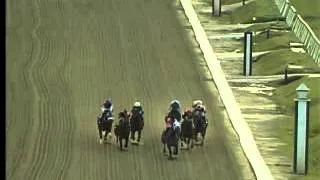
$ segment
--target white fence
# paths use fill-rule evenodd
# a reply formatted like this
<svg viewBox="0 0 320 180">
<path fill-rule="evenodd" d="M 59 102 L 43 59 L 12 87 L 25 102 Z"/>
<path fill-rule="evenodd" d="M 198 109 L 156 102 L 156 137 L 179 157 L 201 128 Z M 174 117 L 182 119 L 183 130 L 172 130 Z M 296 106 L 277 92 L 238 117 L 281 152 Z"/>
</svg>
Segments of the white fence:
<svg viewBox="0 0 320 180">
<path fill-rule="evenodd" d="M 308 53 L 314 60 L 319 66 L 320 64 L 320 42 L 312 30 L 309 26 L 296 11 L 294 7 L 290 4 L 289 0 L 274 0 L 276 4 L 279 9 L 282 16 L 286 18 L 286 22 L 292 29 L 292 30 L 300 41 L 303 43 L 306 48 Z"/>
</svg>

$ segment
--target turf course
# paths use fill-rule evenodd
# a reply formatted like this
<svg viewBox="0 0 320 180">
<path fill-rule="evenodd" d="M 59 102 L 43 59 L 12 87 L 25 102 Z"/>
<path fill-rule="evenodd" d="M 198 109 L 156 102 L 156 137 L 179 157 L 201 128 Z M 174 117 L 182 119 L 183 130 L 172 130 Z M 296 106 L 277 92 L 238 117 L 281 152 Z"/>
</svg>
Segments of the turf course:
<svg viewBox="0 0 320 180">
<path fill-rule="evenodd" d="M 7 2 L 7 34 L 6 38 L 7 54 L 6 60 L 7 88 L 6 102 L 7 106 L 6 133 L 6 177 L 12 180 L 29 179 L 27 180 L 72 179 L 96 180 L 107 179 L 121 180 L 126 179 L 148 180 L 191 179 L 214 179 L 235 180 L 244 178 L 234 154 L 233 146 L 228 140 L 228 136 L 221 111 L 217 106 L 217 97 L 210 94 L 201 79 L 204 73 L 196 70 L 197 57 L 177 16 L 173 0 L 84 0 L 80 1 L 47 0 L 41 1 L 13 0 Z M 203 98 L 209 110 L 209 125 L 205 147 L 182 153 L 177 161 L 168 161 L 161 152 L 160 133 L 164 127 L 163 118 L 171 98 L 179 98 L 183 104 L 189 104 L 196 98 Z M 121 152 L 115 145 L 99 145 L 96 124 L 96 120 L 102 101 L 109 96 L 113 98 L 116 114 L 121 109 L 131 107 L 136 98 L 144 104 L 146 124 L 143 133 L 144 146 L 129 146 L 129 152 Z"/>
</svg>

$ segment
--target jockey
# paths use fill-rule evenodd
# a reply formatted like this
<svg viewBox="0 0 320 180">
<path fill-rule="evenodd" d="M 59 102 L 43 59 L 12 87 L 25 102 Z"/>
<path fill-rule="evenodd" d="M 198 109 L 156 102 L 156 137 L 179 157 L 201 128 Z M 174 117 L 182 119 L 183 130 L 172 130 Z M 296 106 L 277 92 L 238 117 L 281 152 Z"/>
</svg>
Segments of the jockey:
<svg viewBox="0 0 320 180">
<path fill-rule="evenodd" d="M 113 106 L 111 98 L 110 98 L 106 100 L 105 101 L 103 104 L 102 109 L 101 107 L 102 111 L 103 112 L 107 110 L 112 113 L 113 111 Z"/>
<path fill-rule="evenodd" d="M 202 100 L 195 100 L 194 102 L 193 100 L 192 109 L 193 107 L 193 112 L 198 111 L 206 113 L 206 109 L 204 105 Z"/>
<path fill-rule="evenodd" d="M 181 119 L 181 105 L 179 101 L 178 100 L 174 100 L 170 102 L 170 106 L 168 116 L 178 120 L 180 123 Z"/>
<path fill-rule="evenodd" d="M 194 110 L 195 115 L 196 114 L 200 113 L 201 119 L 202 117 L 205 121 L 207 125 L 208 123 L 206 116 L 206 110 L 204 105 L 197 105 Z"/>
<path fill-rule="evenodd" d="M 169 111 L 174 110 L 172 109 L 177 109 L 180 113 L 181 109 L 181 104 L 178 100 L 174 99 L 176 100 L 172 100 L 170 103 Z"/>
<path fill-rule="evenodd" d="M 182 117 L 184 120 L 191 119 L 192 119 L 192 110 L 190 109 L 186 109 L 183 114 Z"/>
<path fill-rule="evenodd" d="M 113 120 L 112 113 L 110 111 L 104 110 L 106 111 L 103 111 L 100 118 L 103 120 L 109 121 L 107 120 Z"/>
<path fill-rule="evenodd" d="M 141 103 L 138 101 L 136 101 L 133 106 L 131 112 L 132 115 L 138 115 L 140 116 L 142 121 L 144 120 L 144 113 Z"/>
<path fill-rule="evenodd" d="M 194 110 L 195 110 L 198 105 L 203 105 L 203 101 L 201 100 L 195 100 L 194 102 L 193 100 L 192 107 Z"/>
<path fill-rule="evenodd" d="M 170 117 L 166 117 L 166 131 L 173 126 L 174 120 L 174 118 Z"/>
<path fill-rule="evenodd" d="M 175 119 L 171 117 L 168 117 L 166 123 L 166 130 L 167 132 L 169 128 L 174 128 L 175 130 L 176 127 L 180 127 L 181 126 L 180 122 L 179 122 Z"/>
</svg>

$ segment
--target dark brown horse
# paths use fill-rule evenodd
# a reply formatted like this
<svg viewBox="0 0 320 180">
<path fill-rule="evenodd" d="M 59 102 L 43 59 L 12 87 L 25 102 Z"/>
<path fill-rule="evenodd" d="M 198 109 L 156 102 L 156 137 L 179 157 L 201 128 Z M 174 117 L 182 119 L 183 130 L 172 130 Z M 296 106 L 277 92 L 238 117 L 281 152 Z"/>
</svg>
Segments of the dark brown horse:
<svg viewBox="0 0 320 180">
<path fill-rule="evenodd" d="M 112 115 L 109 111 L 104 111 L 101 116 L 102 117 L 97 117 L 97 125 L 99 134 L 100 142 L 100 143 L 104 143 L 102 142 L 106 141 L 107 137 L 108 134 L 111 133 L 113 121 L 114 121 Z M 104 136 L 103 137 L 103 132 L 105 132 Z"/>
<path fill-rule="evenodd" d="M 119 124 L 115 126 L 115 127 L 114 131 L 117 139 L 117 143 L 121 144 L 120 145 L 120 150 L 127 150 L 128 146 L 129 137 L 130 133 L 130 126 L 129 115 L 127 115 L 126 111 L 119 113 Z M 125 149 L 123 149 L 123 140 L 125 140 L 125 146 L 124 144 Z"/>
<path fill-rule="evenodd" d="M 169 151 L 169 158 L 170 160 L 173 159 L 173 154 L 177 156 L 178 154 L 179 139 L 181 131 L 181 128 L 179 127 L 174 128 L 172 127 L 168 127 L 167 129 L 163 131 L 161 136 L 161 140 L 164 146 L 163 147 L 163 153 L 166 153 L 166 145 Z M 172 146 L 174 149 L 173 153 L 172 151 Z"/>
</svg>

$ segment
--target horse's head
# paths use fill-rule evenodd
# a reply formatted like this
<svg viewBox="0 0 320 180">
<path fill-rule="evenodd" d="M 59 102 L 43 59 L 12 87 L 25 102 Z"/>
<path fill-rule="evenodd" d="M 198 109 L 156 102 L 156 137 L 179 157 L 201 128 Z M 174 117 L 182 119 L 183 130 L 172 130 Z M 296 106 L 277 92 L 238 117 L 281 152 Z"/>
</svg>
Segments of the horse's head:
<svg viewBox="0 0 320 180">
<path fill-rule="evenodd" d="M 177 136 L 179 136 L 181 132 L 181 126 L 177 126 L 173 128 L 174 132 Z"/>
<path fill-rule="evenodd" d="M 168 129 L 168 130 L 166 134 L 166 137 L 167 141 L 174 142 L 178 142 L 180 135 L 180 131 L 181 133 L 180 127 L 176 127 L 176 128 L 171 127 L 169 128 Z"/>
</svg>

